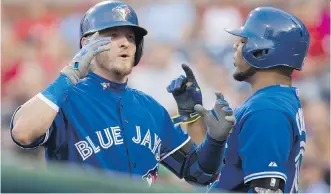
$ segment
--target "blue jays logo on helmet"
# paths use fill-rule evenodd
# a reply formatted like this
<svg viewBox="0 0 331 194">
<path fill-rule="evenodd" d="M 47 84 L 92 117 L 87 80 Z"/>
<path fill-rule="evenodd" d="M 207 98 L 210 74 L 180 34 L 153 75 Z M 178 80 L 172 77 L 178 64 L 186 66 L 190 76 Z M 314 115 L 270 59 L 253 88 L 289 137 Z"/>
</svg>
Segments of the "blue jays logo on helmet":
<svg viewBox="0 0 331 194">
<path fill-rule="evenodd" d="M 154 167 L 154 168 L 150 170 L 149 169 L 147 173 L 142 176 L 142 179 L 146 182 L 147 182 L 150 188 L 152 184 L 155 183 L 156 180 L 158 175 L 158 165 Z"/>
<path fill-rule="evenodd" d="M 126 5 L 122 5 L 118 6 L 112 9 L 112 11 L 117 12 L 119 15 L 119 19 L 122 19 L 124 21 L 128 20 L 127 19 L 128 14 L 132 13 L 131 12 L 130 8 Z"/>
</svg>

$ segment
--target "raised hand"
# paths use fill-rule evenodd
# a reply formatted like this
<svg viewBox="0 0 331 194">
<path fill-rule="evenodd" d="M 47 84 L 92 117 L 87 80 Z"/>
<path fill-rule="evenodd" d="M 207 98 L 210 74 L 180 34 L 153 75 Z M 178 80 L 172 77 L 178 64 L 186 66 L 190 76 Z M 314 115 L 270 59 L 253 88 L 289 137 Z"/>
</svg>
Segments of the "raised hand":
<svg viewBox="0 0 331 194">
<path fill-rule="evenodd" d="M 83 47 L 74 57 L 68 66 L 67 66 L 61 70 L 61 74 L 63 74 L 70 78 L 71 81 L 75 84 L 80 79 L 86 76 L 89 72 L 93 70 L 93 67 L 91 66 L 91 62 L 94 57 L 98 54 L 105 51 L 110 50 L 110 46 L 109 43 L 111 42 L 111 38 L 98 38 L 99 34 L 100 33 L 96 32 L 88 39 L 87 38 L 87 42 Z"/>
<path fill-rule="evenodd" d="M 229 106 L 228 101 L 224 100 L 224 96 L 220 92 L 216 92 L 218 93 L 215 93 L 216 97 L 216 101 L 213 109 L 211 110 L 207 110 L 201 105 L 195 105 L 194 109 L 203 119 L 207 127 L 207 131 L 210 136 L 211 137 L 216 140 L 220 141 L 224 141 L 227 137 L 232 128 L 236 121 L 235 117 L 232 110 Z"/>
<path fill-rule="evenodd" d="M 184 64 L 183 63 L 182 67 L 186 75 L 186 76 L 182 75 L 176 79 L 172 81 L 168 87 L 167 86 L 167 91 L 173 95 L 177 103 L 178 109 L 178 115 L 174 118 L 174 122 L 177 123 L 188 123 L 196 121 L 196 120 L 201 117 L 195 112 L 194 107 L 197 104 L 202 104 L 202 96 L 200 88 L 196 80 L 193 72 L 190 68 L 190 67 Z"/>
</svg>

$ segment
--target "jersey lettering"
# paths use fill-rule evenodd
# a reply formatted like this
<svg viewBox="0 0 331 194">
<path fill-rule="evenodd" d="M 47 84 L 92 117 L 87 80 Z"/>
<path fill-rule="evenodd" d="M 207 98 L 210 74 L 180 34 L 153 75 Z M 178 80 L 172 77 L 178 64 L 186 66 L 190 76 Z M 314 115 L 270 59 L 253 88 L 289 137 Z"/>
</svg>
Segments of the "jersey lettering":
<svg viewBox="0 0 331 194">
<path fill-rule="evenodd" d="M 98 131 L 96 132 L 101 146 L 102 148 L 107 149 L 113 145 L 113 140 L 109 131 L 107 127 L 105 130 L 104 128 L 104 131 L 106 135 L 107 139 L 107 143 L 105 143 L 104 138 L 102 136 L 101 131 Z"/>
<path fill-rule="evenodd" d="M 120 128 L 117 126 L 115 127 L 111 127 L 111 129 L 114 139 L 115 145 L 118 145 L 123 144 L 123 139 L 119 139 L 121 138 L 120 132 Z"/>
<path fill-rule="evenodd" d="M 121 130 L 119 126 L 111 127 L 102 130 L 105 132 L 99 131 L 95 132 L 98 138 L 98 142 L 93 142 L 91 138 L 88 136 L 85 137 L 86 141 L 84 140 L 78 142 L 74 144 L 76 148 L 83 160 L 85 160 L 90 157 L 93 153 L 95 154 L 101 151 L 101 149 L 108 149 L 115 145 L 115 146 L 123 144 L 123 139 L 121 134 Z M 155 132 L 152 137 L 150 130 L 148 129 L 143 138 L 141 133 L 140 126 L 136 126 L 136 133 L 134 137 L 132 137 L 132 142 L 139 145 L 147 148 L 155 157 L 156 161 L 160 161 L 161 140 Z M 154 135 L 154 141 L 151 140 Z"/>
<path fill-rule="evenodd" d="M 75 147 L 76 147 L 83 160 L 85 160 L 92 155 L 93 152 L 92 147 L 91 149 L 86 141 L 80 141 L 76 143 L 75 142 Z"/>
<path fill-rule="evenodd" d="M 300 148 L 299 153 L 296 155 L 295 160 L 295 173 L 293 183 L 291 189 L 291 193 L 295 192 L 297 193 L 299 189 L 299 180 L 300 170 L 304 152 L 305 150 L 305 141 L 300 141 Z M 296 115 L 296 120 L 300 135 L 301 136 L 304 131 L 305 133 L 305 126 L 303 112 L 302 108 L 299 108 L 298 112 Z"/>
</svg>

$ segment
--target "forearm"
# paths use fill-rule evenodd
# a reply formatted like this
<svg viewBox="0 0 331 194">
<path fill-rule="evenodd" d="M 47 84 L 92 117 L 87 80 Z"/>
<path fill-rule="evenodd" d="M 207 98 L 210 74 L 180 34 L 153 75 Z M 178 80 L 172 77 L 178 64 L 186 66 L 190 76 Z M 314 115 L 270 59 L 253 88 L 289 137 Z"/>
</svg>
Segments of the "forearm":
<svg viewBox="0 0 331 194">
<path fill-rule="evenodd" d="M 192 140 L 191 140 L 182 147 L 171 155 L 165 158 L 161 163 L 171 171 L 179 178 L 183 178 L 189 183 L 201 185 L 207 185 L 215 181 L 219 174 L 220 160 L 215 159 L 209 154 L 214 155 L 212 152 L 218 152 L 223 153 L 223 151 L 219 151 L 218 147 L 214 148 L 210 148 L 210 140 L 209 143 L 203 143 L 198 147 L 194 144 Z M 205 155 L 199 152 L 207 151 L 204 149 L 212 149 L 212 151 L 208 151 Z M 210 163 L 206 163 L 207 160 L 215 160 L 210 162 L 218 165 L 213 165 Z M 213 168 L 210 168 L 206 165 L 217 166 Z M 205 160 L 200 159 L 204 158 Z"/>
<path fill-rule="evenodd" d="M 201 168 L 207 173 L 214 173 L 219 171 L 220 167 L 223 157 L 225 145 L 226 141 L 219 141 L 215 140 L 212 138 L 207 134 L 206 133 L 204 141 L 201 143 L 197 149 L 197 154 L 198 162 Z"/>
<path fill-rule="evenodd" d="M 187 124 L 187 131 L 192 140 L 198 145 L 201 144 L 204 139 L 206 135 L 207 129 L 205 124 L 203 120 L 201 118 L 196 121 L 192 123 Z"/>
<path fill-rule="evenodd" d="M 39 137 L 45 134 L 50 127 L 58 112 L 60 107 L 64 101 L 67 94 L 73 85 L 69 79 L 65 76 L 61 75 L 61 76 L 40 93 L 21 106 L 21 108 L 13 115 L 12 132 L 12 136 L 19 144 L 26 145 L 31 143 Z"/>
<path fill-rule="evenodd" d="M 91 69 L 90 64 L 91 61 L 97 54 L 110 49 L 110 38 L 100 38 L 98 32 L 95 32 L 89 39 L 88 43 L 77 53 L 68 66 L 67 66 L 62 69 L 59 77 L 43 91 L 23 105 L 17 113 L 13 116 L 12 133 L 12 137 L 19 143 L 23 145 L 29 144 L 41 136 L 45 134 L 51 125 L 70 90 L 79 80 L 87 75 Z"/>
<path fill-rule="evenodd" d="M 14 116 L 13 121 L 12 135 L 14 139 L 18 142 L 23 145 L 27 145 L 32 143 L 36 139 L 41 136 L 45 134 L 51 125 L 57 114 L 58 113 L 38 97 L 36 96 L 21 106 Z"/>
</svg>

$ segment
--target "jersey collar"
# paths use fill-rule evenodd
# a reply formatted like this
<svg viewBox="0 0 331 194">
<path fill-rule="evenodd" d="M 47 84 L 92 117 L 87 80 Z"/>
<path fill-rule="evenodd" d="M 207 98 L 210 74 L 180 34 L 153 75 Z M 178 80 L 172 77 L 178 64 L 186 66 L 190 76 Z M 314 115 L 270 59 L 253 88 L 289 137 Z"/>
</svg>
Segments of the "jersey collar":
<svg viewBox="0 0 331 194">
<path fill-rule="evenodd" d="M 256 94 L 262 92 L 266 91 L 264 90 L 269 90 L 283 88 L 287 88 L 291 90 L 297 91 L 298 89 L 296 87 L 292 86 L 284 85 L 277 84 L 273 85 L 267 86 L 258 90 L 253 94 Z"/>
<path fill-rule="evenodd" d="M 123 83 L 119 83 L 113 82 L 98 75 L 92 72 L 87 75 L 87 77 L 88 77 L 94 82 L 100 86 L 103 90 L 113 89 L 114 90 L 125 90 L 127 87 L 127 82 Z"/>
</svg>

